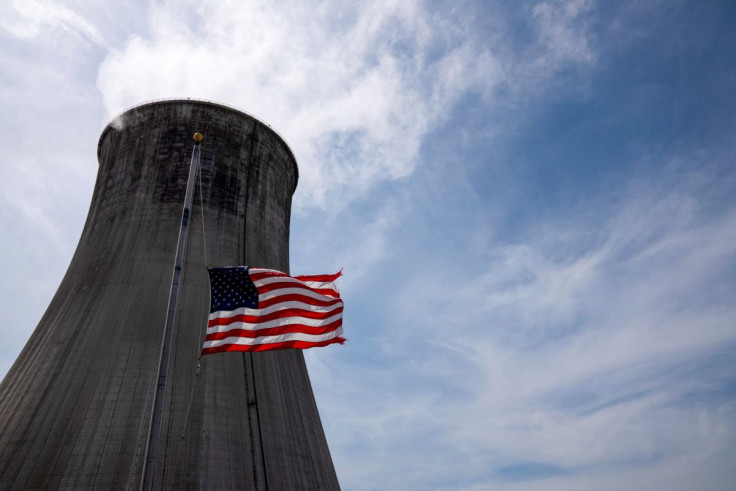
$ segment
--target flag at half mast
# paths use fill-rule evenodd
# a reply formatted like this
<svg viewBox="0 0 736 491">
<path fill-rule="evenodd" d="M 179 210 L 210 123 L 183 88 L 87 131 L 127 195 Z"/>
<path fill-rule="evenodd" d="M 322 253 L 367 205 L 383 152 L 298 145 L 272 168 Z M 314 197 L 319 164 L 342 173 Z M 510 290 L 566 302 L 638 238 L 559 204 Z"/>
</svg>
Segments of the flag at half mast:
<svg viewBox="0 0 736 491">
<path fill-rule="evenodd" d="M 211 305 L 206 336 L 202 354 L 232 351 L 260 351 L 293 348 L 303 349 L 337 343 L 343 344 L 345 339 L 341 337 L 343 305 L 338 289 L 333 282 L 342 274 L 303 276 L 292 277 L 280 271 L 244 266 L 209 269 L 211 289 Z"/>
</svg>

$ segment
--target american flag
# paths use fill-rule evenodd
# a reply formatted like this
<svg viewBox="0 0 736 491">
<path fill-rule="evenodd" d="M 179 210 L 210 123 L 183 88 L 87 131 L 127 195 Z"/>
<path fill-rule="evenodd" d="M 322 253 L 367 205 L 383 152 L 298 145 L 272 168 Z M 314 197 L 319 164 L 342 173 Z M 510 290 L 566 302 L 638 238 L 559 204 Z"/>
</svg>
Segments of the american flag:
<svg viewBox="0 0 736 491">
<path fill-rule="evenodd" d="M 337 288 L 333 283 L 341 274 L 304 276 L 292 277 L 280 271 L 244 266 L 209 269 L 211 288 L 211 305 L 206 336 L 202 354 L 231 351 L 259 351 L 292 348 L 303 349 L 335 343 L 344 343 L 345 339 L 341 337 L 343 304 Z"/>
</svg>

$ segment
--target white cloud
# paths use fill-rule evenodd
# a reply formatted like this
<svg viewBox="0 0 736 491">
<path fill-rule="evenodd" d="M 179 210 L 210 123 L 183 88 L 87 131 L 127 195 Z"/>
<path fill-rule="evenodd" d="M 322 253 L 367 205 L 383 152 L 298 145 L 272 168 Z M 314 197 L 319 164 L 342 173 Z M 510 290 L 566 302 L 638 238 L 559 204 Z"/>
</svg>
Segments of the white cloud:
<svg viewBox="0 0 736 491">
<path fill-rule="evenodd" d="M 29 40 L 33 38 L 44 37 L 48 38 L 49 34 L 58 33 L 75 36 L 80 39 L 85 39 L 97 45 L 105 45 L 105 40 L 96 27 L 81 15 L 59 2 L 51 2 L 43 0 L 13 0 L 11 4 L 3 9 L 4 21 L 0 24 L 1 28 L 14 37 L 25 40 Z"/>
<path fill-rule="evenodd" d="M 467 93 L 480 93 L 486 101 L 499 82 L 511 82 L 497 54 L 507 47 L 487 45 L 487 38 L 469 33 L 461 16 L 450 19 L 419 1 L 376 1 L 365 4 L 287 2 L 276 7 L 256 1 L 201 3 L 198 17 L 191 17 L 192 11 L 169 2 L 153 6 L 151 36 L 133 35 L 122 49 L 113 50 L 100 68 L 98 84 L 110 116 L 146 99 L 185 96 L 224 101 L 264 118 L 289 141 L 300 163 L 300 186 L 296 207 L 343 203 L 360 196 L 380 182 L 404 178 L 415 170 L 423 138 L 447 119 L 456 102 Z M 563 15 L 539 14 L 543 32 L 552 32 L 561 23 L 557 34 L 545 35 L 536 57 L 551 51 L 558 53 L 584 33 L 575 32 L 576 10 Z M 553 55 L 565 61 L 587 61 L 589 57 Z"/>
</svg>

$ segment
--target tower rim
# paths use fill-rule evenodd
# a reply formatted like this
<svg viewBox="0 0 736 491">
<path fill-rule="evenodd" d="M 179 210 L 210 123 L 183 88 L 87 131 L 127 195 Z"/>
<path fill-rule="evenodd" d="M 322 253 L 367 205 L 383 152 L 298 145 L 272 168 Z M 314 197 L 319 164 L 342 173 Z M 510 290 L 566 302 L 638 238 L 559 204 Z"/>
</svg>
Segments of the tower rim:
<svg viewBox="0 0 736 491">
<path fill-rule="evenodd" d="M 254 120 L 254 121 L 270 131 L 279 138 L 288 152 L 294 164 L 295 180 L 292 194 L 297 188 L 299 177 L 299 172 L 297 160 L 289 144 L 283 136 L 270 125 L 262 120 L 247 112 L 234 106 L 219 102 L 203 99 L 179 97 L 169 98 L 153 99 L 136 104 L 129 107 L 112 118 L 103 129 L 98 140 L 97 149 L 98 166 L 100 161 L 102 143 L 108 132 L 116 128 L 116 122 L 128 114 L 141 109 L 147 106 L 152 106 L 164 104 L 173 104 L 188 103 L 200 105 L 216 107 L 240 114 Z"/>
</svg>

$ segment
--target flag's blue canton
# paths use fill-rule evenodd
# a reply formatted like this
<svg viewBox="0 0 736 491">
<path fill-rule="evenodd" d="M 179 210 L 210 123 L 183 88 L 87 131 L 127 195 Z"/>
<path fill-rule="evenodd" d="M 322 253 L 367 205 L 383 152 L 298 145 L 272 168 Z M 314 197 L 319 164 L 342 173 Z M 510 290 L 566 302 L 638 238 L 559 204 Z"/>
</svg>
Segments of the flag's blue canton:
<svg viewBox="0 0 736 491">
<path fill-rule="evenodd" d="M 244 307 L 258 309 L 258 293 L 255 285 L 249 275 L 249 267 L 243 266 L 244 267 L 214 268 L 209 269 L 211 288 L 211 308 L 210 312 L 223 311 L 229 311 Z"/>
</svg>

